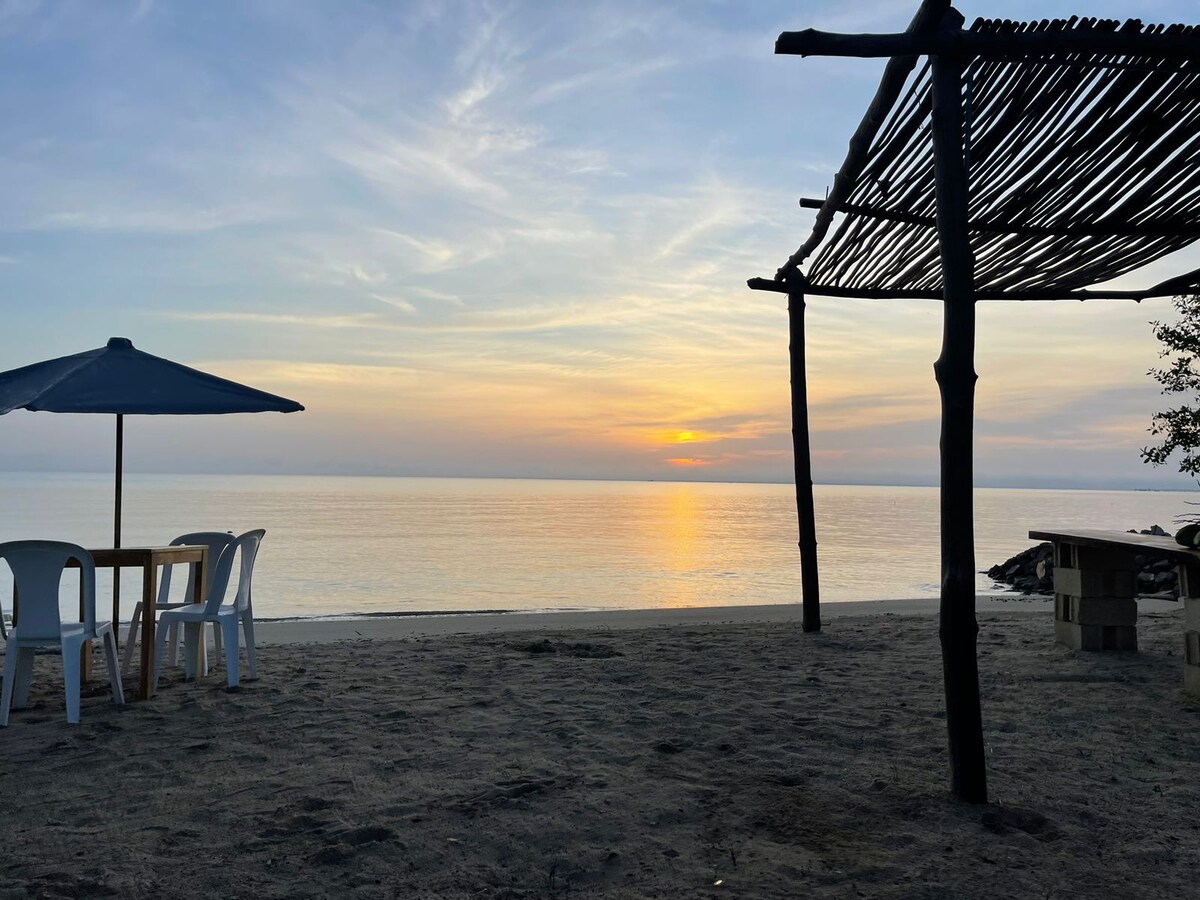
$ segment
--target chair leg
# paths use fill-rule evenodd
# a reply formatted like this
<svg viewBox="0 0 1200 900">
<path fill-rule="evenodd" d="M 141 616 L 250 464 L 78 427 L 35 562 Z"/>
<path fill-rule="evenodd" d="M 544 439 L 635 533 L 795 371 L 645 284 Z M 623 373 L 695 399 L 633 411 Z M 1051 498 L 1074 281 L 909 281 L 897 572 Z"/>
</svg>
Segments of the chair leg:
<svg viewBox="0 0 1200 900">
<path fill-rule="evenodd" d="M 168 628 L 169 640 L 169 653 L 167 657 L 167 664 L 173 667 L 179 665 L 179 631 L 181 626 L 173 622 Z"/>
<path fill-rule="evenodd" d="M 214 658 L 219 660 L 223 654 L 222 627 L 220 623 L 213 621 Z"/>
<path fill-rule="evenodd" d="M 81 689 L 80 680 L 81 644 L 76 642 L 64 642 L 62 646 L 63 674 L 65 684 L 66 704 L 66 715 L 68 724 L 78 724 L 80 720 L 80 699 Z"/>
<path fill-rule="evenodd" d="M 115 631 L 111 628 L 101 634 L 102 642 L 104 648 L 114 704 L 119 705 L 124 705 L 124 698 L 122 680 L 118 665 L 118 648 Z"/>
<path fill-rule="evenodd" d="M 142 604 L 140 600 L 134 607 L 132 619 L 126 641 L 121 664 L 121 674 L 128 674 L 134 654 L 134 648 L 141 624 L 141 616 Z"/>
<path fill-rule="evenodd" d="M 199 650 L 198 642 L 203 640 L 203 623 L 188 623 L 182 625 L 184 652 L 184 669 L 185 679 L 190 680 L 195 678 L 197 674 L 197 667 L 196 663 Z"/>
<path fill-rule="evenodd" d="M 163 663 L 164 655 L 168 633 L 168 627 L 156 628 L 154 653 L 153 656 L 153 687 L 157 689 Z"/>
<path fill-rule="evenodd" d="M 16 650 L 16 671 L 14 683 L 13 707 L 19 709 L 28 706 L 32 682 L 35 653 L 33 647 L 23 647 Z"/>
<path fill-rule="evenodd" d="M 197 627 L 198 643 L 197 653 L 199 666 L 198 677 L 206 677 L 210 672 L 210 658 L 208 652 L 207 630 L 204 623 L 200 623 Z"/>
<path fill-rule="evenodd" d="M 226 617 L 221 620 L 223 632 L 225 657 L 227 672 L 227 683 L 229 688 L 235 688 L 239 686 L 239 658 L 238 619 L 235 615 Z"/>
<path fill-rule="evenodd" d="M 241 616 L 245 640 L 247 658 L 248 680 L 257 680 L 256 653 L 256 648 L 254 632 L 254 622 L 252 613 L 248 611 Z"/>
<path fill-rule="evenodd" d="M 15 647 L 14 642 L 8 641 L 6 649 L 3 683 L 0 693 L 0 727 L 7 727 L 10 709 L 13 697 L 19 651 Z"/>
</svg>

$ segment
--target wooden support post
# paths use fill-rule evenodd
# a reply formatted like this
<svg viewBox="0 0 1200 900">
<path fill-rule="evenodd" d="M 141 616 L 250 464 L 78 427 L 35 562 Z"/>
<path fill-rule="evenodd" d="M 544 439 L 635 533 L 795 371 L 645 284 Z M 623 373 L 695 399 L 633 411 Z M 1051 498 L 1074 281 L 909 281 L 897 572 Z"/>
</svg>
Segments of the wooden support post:
<svg viewBox="0 0 1200 900">
<path fill-rule="evenodd" d="M 976 647 L 978 628 L 975 612 L 975 575 L 973 529 L 973 432 L 975 313 L 973 258 L 968 235 L 968 175 L 964 157 L 963 59 L 939 55 L 932 60 L 933 134 L 938 232 L 943 281 L 944 328 L 942 350 L 934 368 L 942 399 L 941 438 L 941 591 L 939 635 L 942 649 L 952 790 L 958 798 L 975 803 L 986 803 L 987 794 Z M 962 15 L 951 9 L 943 23 L 944 31 L 961 30 Z"/>
<path fill-rule="evenodd" d="M 810 443 L 808 421 L 805 334 L 805 297 L 803 293 L 790 292 L 788 305 L 789 321 L 789 345 L 792 430 L 795 482 L 798 518 L 802 597 L 802 627 L 805 632 L 820 631 L 819 586 Z"/>
</svg>

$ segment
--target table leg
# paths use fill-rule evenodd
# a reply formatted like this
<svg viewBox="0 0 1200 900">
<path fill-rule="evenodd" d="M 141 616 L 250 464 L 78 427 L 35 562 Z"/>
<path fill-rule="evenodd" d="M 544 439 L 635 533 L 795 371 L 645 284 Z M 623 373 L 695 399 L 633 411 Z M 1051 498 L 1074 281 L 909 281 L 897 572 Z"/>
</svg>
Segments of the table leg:
<svg viewBox="0 0 1200 900">
<path fill-rule="evenodd" d="M 91 676 L 92 654 L 92 643 L 89 639 L 82 643 L 80 650 L 80 678 L 81 684 L 86 684 Z M 81 574 L 79 592 L 79 613 L 80 621 L 84 621 L 84 593 L 83 580 Z"/>
<path fill-rule="evenodd" d="M 192 580 L 194 586 L 192 602 L 197 605 L 206 601 L 206 587 L 204 583 L 207 572 L 207 552 L 205 552 L 201 561 L 193 564 L 195 568 L 195 576 Z M 207 662 L 206 653 L 207 643 L 204 623 L 198 627 L 199 637 L 197 644 L 197 657 L 195 661 L 195 671 L 198 678 L 207 675 Z"/>
<path fill-rule="evenodd" d="M 140 679 L 141 695 L 143 699 L 150 699 L 155 694 L 153 681 L 155 634 L 156 619 L 155 614 L 155 584 L 156 566 L 152 563 L 147 563 L 143 569 L 142 626 L 142 639 L 140 657 Z"/>
</svg>

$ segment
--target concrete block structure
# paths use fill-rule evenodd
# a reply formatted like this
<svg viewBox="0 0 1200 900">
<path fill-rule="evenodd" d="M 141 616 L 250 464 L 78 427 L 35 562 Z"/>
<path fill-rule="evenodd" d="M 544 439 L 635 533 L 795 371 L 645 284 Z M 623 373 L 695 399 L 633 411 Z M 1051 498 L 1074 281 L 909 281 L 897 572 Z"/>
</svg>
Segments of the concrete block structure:
<svg viewBox="0 0 1200 900">
<path fill-rule="evenodd" d="M 1136 619 L 1137 612 L 1133 554 L 1119 548 L 1102 548 L 1083 546 L 1062 542 L 1055 545 L 1055 632 L 1057 641 L 1075 650 L 1096 651 L 1137 651 Z"/>
</svg>

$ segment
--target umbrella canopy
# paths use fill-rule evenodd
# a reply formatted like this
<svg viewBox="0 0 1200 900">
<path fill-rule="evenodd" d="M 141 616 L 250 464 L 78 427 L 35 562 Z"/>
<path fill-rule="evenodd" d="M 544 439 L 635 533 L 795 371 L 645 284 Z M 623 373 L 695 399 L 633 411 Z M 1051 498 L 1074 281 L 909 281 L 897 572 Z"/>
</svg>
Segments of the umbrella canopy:
<svg viewBox="0 0 1200 900">
<path fill-rule="evenodd" d="M 26 366 L 0 374 L 0 416 L 16 409 L 65 413 L 150 414 L 218 414 L 272 411 L 293 412 L 305 409 L 299 403 L 137 350 L 129 339 L 113 337 L 105 347 Z"/>
<path fill-rule="evenodd" d="M 105 347 L 26 366 L 0 374 L 0 416 L 16 409 L 62 413 L 100 413 L 116 415 L 114 546 L 121 547 L 121 523 L 123 452 L 123 417 L 127 414 L 154 415 L 166 414 L 185 415 L 302 411 L 304 407 L 295 401 L 237 383 L 137 350 L 128 338 L 113 337 Z"/>
</svg>

